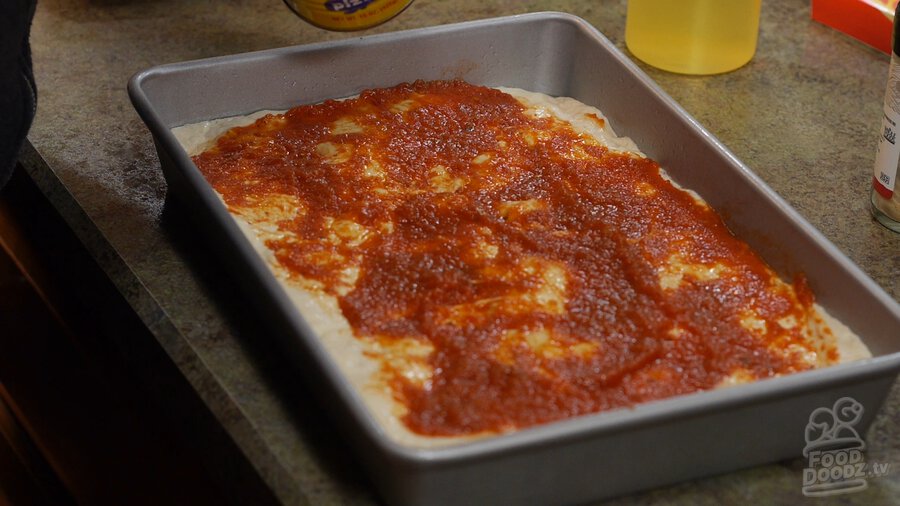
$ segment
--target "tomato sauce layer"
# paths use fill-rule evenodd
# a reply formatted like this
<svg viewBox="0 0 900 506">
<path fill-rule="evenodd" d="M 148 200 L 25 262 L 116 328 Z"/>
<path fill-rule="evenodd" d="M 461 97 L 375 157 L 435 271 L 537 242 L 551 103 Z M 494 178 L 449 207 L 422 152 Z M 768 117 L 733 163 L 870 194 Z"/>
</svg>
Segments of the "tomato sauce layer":
<svg viewBox="0 0 900 506">
<path fill-rule="evenodd" d="M 386 350 L 415 349 L 413 356 L 396 358 L 373 352 L 394 398 L 407 408 L 403 420 L 413 432 L 428 435 L 456 435 L 503 431 L 719 386 L 729 380 L 748 381 L 810 368 L 816 355 L 835 359 L 835 349 L 818 349 L 806 336 L 813 300 L 804 284 L 783 284 L 746 244 L 733 237 L 713 210 L 663 177 L 656 162 L 638 155 L 613 151 L 552 115 L 536 114 L 508 93 L 455 81 L 419 82 L 363 92 L 360 97 L 299 107 L 229 131 L 194 161 L 233 212 L 269 232 L 262 236 L 281 268 L 306 289 L 333 295 L 356 337 Z"/>
</svg>

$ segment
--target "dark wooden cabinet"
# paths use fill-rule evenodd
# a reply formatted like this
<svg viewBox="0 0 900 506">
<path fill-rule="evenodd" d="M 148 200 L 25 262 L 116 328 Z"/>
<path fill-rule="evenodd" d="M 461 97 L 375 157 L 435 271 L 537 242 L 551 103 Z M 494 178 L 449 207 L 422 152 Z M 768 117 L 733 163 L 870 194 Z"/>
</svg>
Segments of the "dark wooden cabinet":
<svg viewBox="0 0 900 506">
<path fill-rule="evenodd" d="M 0 190 L 0 504 L 130 504 L 221 504 L 225 502 L 191 447 L 190 438 L 166 412 L 165 408 L 155 404 L 128 370 L 114 346 L 115 337 L 133 337 L 147 331 L 74 236 L 20 167 L 6 188 Z"/>
</svg>

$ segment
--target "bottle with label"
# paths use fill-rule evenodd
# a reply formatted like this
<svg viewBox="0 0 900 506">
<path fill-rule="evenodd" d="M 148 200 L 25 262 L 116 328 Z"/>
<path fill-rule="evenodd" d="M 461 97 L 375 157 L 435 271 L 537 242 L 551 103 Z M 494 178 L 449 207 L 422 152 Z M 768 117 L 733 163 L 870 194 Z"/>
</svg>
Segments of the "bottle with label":
<svg viewBox="0 0 900 506">
<path fill-rule="evenodd" d="M 411 4 L 413 0 L 284 0 L 288 7 L 295 12 L 298 16 L 317 27 L 334 31 L 352 31 L 366 29 L 383 23 L 396 16 Z"/>
<path fill-rule="evenodd" d="M 900 131 L 900 35 L 900 4 L 895 13 L 891 60 L 884 102 L 882 123 L 875 162 L 873 184 L 871 195 L 872 213 L 876 220 L 891 230 L 900 232 L 900 187 L 897 183 L 898 177 L 898 162 L 900 162 L 900 140 L 897 135 Z"/>
</svg>

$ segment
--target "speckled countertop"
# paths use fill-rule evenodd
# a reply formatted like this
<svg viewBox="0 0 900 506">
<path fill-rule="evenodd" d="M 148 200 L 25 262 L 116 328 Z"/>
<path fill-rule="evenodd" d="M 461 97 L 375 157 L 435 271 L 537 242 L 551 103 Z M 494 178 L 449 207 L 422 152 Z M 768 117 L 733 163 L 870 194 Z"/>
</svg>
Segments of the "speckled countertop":
<svg viewBox="0 0 900 506">
<path fill-rule="evenodd" d="M 166 187 L 149 134 L 128 101 L 125 85 L 132 73 L 158 64 L 357 36 L 325 32 L 299 21 L 277 0 L 39 0 L 32 38 L 39 99 L 38 114 L 22 157 L 27 170 L 84 243 L 153 334 L 154 343 L 122 343 L 124 348 L 161 350 L 162 364 L 141 364 L 144 355 L 134 350 L 135 365 L 153 383 L 152 370 L 174 370 L 181 379 L 159 378 L 158 393 L 177 417 L 195 397 L 204 411 L 185 426 L 189 436 L 206 445 L 210 464 L 241 502 L 298 504 L 369 503 L 378 500 L 348 449 L 297 378 L 258 335 L 260 324 L 242 310 L 225 275 L 191 234 L 177 205 L 166 200 Z M 809 19 L 808 0 L 764 1 L 758 52 L 748 67 L 716 77 L 685 77 L 643 67 L 649 75 L 890 294 L 900 299 L 900 237 L 873 222 L 867 211 L 867 195 L 889 58 Z M 803 461 L 795 460 L 678 485 L 611 501 L 615 504 L 691 504 L 800 503 Z M 624 50 L 625 0 L 486 2 L 478 0 L 418 0 L 398 18 L 365 34 L 533 11 L 559 10 L 583 17 Z M 900 387 L 896 385 L 867 435 L 869 460 L 900 466 Z M 868 490 L 834 499 L 842 504 L 900 504 L 900 468 L 887 477 L 870 480 Z"/>
</svg>

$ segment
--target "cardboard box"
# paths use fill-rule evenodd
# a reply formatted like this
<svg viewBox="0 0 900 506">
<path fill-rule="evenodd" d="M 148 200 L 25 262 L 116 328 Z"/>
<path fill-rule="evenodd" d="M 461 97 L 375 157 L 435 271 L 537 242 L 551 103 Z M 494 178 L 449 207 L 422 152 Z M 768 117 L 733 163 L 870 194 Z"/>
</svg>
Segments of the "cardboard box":
<svg viewBox="0 0 900 506">
<path fill-rule="evenodd" d="M 891 40 L 894 12 L 899 0 L 812 0 L 812 18 L 817 21 L 841 31 L 865 43 L 886 53 L 891 54 Z"/>
</svg>

